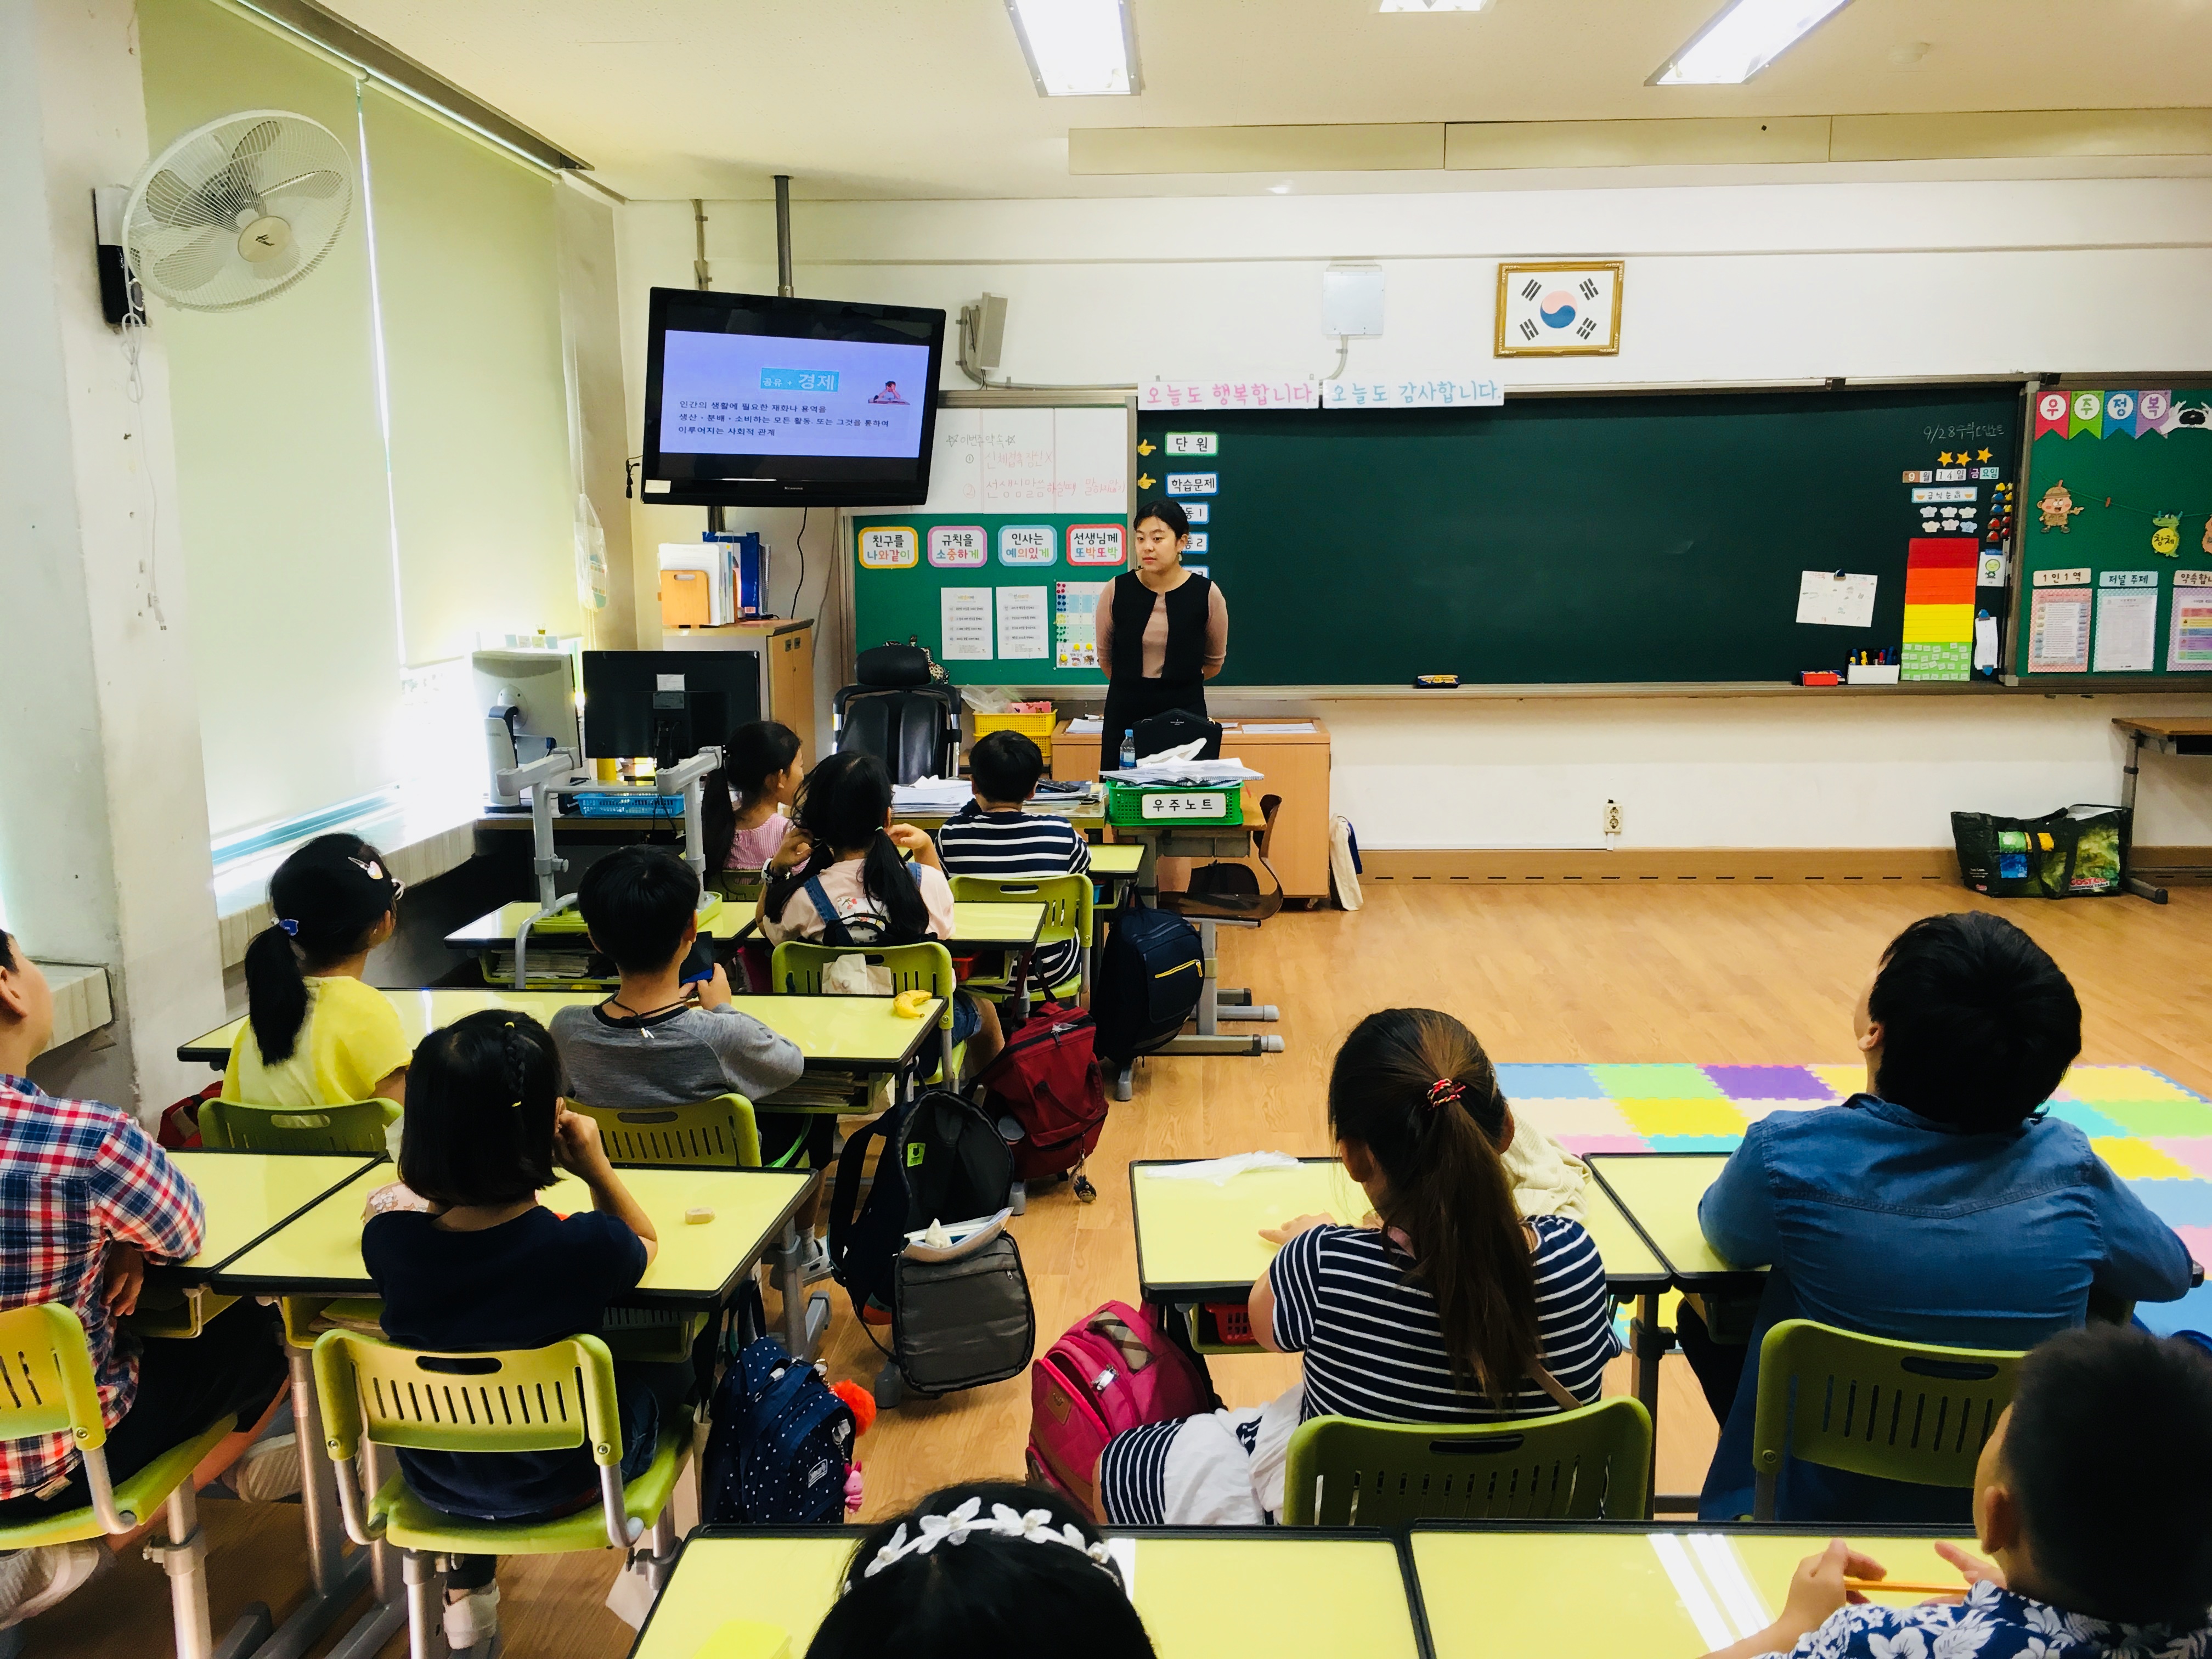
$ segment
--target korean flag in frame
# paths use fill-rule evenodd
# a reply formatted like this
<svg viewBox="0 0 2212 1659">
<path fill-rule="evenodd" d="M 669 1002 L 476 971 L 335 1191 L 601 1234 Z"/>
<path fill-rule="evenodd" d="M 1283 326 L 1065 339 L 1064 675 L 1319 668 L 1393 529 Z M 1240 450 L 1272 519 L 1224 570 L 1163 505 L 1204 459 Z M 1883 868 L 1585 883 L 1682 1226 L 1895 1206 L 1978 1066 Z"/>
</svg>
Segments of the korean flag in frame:
<svg viewBox="0 0 2212 1659">
<path fill-rule="evenodd" d="M 1523 356 L 1613 355 L 1619 351 L 1623 283 L 1623 262 L 1499 262 L 1494 354 L 1500 357 Z"/>
</svg>

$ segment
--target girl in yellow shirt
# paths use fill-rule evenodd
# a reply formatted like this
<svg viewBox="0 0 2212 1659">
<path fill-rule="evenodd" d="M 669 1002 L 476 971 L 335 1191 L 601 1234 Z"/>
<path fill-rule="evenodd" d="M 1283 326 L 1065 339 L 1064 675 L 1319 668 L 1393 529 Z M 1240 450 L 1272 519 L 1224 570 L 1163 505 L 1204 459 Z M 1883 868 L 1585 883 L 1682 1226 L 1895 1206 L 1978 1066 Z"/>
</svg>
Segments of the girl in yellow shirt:
<svg viewBox="0 0 2212 1659">
<path fill-rule="evenodd" d="M 392 936 L 403 883 L 389 875 L 376 848 L 351 834 L 336 833 L 310 840 L 286 859 L 272 877 L 269 895 L 277 921 L 252 939 L 244 961 L 250 1016 L 235 1041 L 226 1068 L 222 1098 L 263 1107 L 299 1109 L 380 1098 L 403 1103 L 410 1049 L 390 1001 L 363 981 L 368 954 Z"/>
</svg>

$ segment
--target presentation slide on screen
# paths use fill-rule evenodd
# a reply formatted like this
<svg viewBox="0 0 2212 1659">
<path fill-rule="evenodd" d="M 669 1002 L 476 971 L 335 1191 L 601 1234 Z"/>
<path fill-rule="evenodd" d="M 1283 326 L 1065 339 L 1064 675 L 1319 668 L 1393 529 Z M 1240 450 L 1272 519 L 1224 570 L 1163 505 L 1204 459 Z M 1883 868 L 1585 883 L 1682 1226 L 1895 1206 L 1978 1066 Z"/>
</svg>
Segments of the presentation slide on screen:
<svg viewBox="0 0 2212 1659">
<path fill-rule="evenodd" d="M 667 331 L 664 351 L 660 439 L 663 453 L 910 459 L 919 453 L 929 353 L 925 346 Z"/>
</svg>

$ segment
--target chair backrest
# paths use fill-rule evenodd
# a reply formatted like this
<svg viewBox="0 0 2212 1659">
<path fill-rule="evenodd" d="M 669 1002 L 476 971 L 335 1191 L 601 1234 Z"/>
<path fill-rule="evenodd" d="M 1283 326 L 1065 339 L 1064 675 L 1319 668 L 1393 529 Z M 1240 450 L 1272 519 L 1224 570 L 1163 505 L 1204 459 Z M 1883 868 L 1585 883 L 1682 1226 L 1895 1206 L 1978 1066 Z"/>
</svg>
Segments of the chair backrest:
<svg viewBox="0 0 2212 1659">
<path fill-rule="evenodd" d="M 859 750 L 881 761 L 895 784 L 909 784 L 921 777 L 948 775 L 957 753 L 958 728 L 957 694 L 948 686 L 933 685 L 882 690 L 859 684 L 842 689 L 834 701 L 839 720 L 836 747 L 839 752 Z"/>
<path fill-rule="evenodd" d="M 1282 1520 L 1287 1525 L 1394 1527 L 1418 1520 L 1500 1518 L 1547 1520 L 1647 1518 L 1653 1428 L 1642 1403 L 1625 1395 L 1553 1416 L 1478 1425 L 1395 1425 L 1324 1416 L 1304 1423 L 1293 1434 L 1288 1452 Z"/>
<path fill-rule="evenodd" d="M 325 1447 L 334 1461 L 351 1461 L 362 1437 L 381 1446 L 453 1452 L 513 1452 L 567 1449 L 584 1444 L 601 1468 L 619 1466 L 623 1447 L 611 1358 L 599 1338 L 582 1334 L 537 1349 L 446 1354 L 410 1349 L 354 1330 L 333 1329 L 318 1337 L 313 1352 L 315 1380 L 325 1426 Z"/>
<path fill-rule="evenodd" d="M 271 1152 L 380 1152 L 386 1150 L 386 1127 L 400 1119 L 402 1108 L 392 1101 L 380 1098 L 306 1109 L 271 1108 L 226 1100 L 211 1100 L 202 1104 L 198 1120 L 204 1144 L 210 1147 Z"/>
<path fill-rule="evenodd" d="M 2021 1353 L 1925 1346 L 1862 1335 L 1808 1321 L 1792 1319 L 1772 1327 L 1762 1342 L 1753 1443 L 1758 1519 L 1772 1519 L 1784 1455 L 1858 1474 L 1941 1487 L 1971 1488 L 1980 1450 L 2012 1397 Z"/>
<path fill-rule="evenodd" d="M 754 1109 L 747 1097 L 732 1092 L 702 1103 L 649 1107 L 616 1107 L 592 1105 L 571 1098 L 568 1105 L 599 1123 L 606 1155 L 615 1163 L 726 1169 L 760 1167 L 762 1159 Z"/>
<path fill-rule="evenodd" d="M 1038 945 L 1069 940 L 1089 943 L 1095 891 L 1091 878 L 1083 873 L 1026 878 L 1000 878 L 961 874 L 950 877 L 951 891 L 957 901 L 1042 903 L 1048 908 Z"/>
<path fill-rule="evenodd" d="M 106 1437 L 96 1382 L 82 1322 L 73 1310 L 58 1302 L 18 1307 L 0 1313 L 0 1442 L 69 1432 L 80 1449 L 102 1446 Z"/>
<path fill-rule="evenodd" d="M 771 957 L 771 981 L 779 992 L 793 994 L 820 994 L 823 974 L 831 961 L 858 952 L 872 965 L 884 966 L 890 973 L 893 992 L 918 988 L 945 1000 L 939 1024 L 948 1032 L 951 1025 L 951 998 L 957 982 L 949 951 L 942 942 L 928 941 L 897 945 L 834 946 L 792 941 L 776 945 Z"/>
</svg>

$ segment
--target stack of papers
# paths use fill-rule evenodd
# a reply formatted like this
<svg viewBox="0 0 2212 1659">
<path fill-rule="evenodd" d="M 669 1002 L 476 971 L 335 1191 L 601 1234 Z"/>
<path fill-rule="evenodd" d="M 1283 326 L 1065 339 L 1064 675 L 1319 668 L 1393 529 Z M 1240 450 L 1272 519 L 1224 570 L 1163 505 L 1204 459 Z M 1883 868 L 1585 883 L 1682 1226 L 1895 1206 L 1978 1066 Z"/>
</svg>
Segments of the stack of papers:
<svg viewBox="0 0 2212 1659">
<path fill-rule="evenodd" d="M 1176 760 L 1124 769 L 1111 775 L 1112 781 L 1132 784 L 1166 783 L 1188 787 L 1262 781 L 1264 774 L 1244 766 L 1237 758 L 1226 757 L 1213 760 Z"/>
<path fill-rule="evenodd" d="M 973 789 L 968 780 L 926 777 L 907 785 L 894 786 L 894 811 L 925 815 L 956 811 L 972 799 Z"/>
<path fill-rule="evenodd" d="M 1069 720 L 1066 730 L 1071 735 L 1102 735 L 1103 727 L 1103 715 L 1076 716 Z"/>
<path fill-rule="evenodd" d="M 1285 734 L 1314 733 L 1316 730 L 1316 725 L 1312 720 L 1299 721 L 1243 722 L 1241 729 L 1247 733 L 1265 734 Z"/>
</svg>

